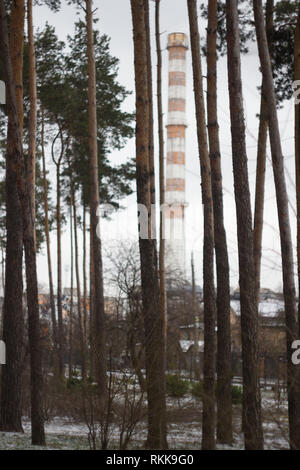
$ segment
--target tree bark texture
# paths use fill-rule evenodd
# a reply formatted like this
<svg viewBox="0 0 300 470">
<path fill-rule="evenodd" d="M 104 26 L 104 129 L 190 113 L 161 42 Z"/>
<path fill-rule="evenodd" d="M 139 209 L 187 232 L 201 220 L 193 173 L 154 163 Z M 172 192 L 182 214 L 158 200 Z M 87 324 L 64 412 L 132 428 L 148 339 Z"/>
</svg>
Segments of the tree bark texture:
<svg viewBox="0 0 300 470">
<path fill-rule="evenodd" d="M 32 219 L 35 229 L 35 189 L 36 157 L 36 143 L 37 121 L 37 98 L 36 75 L 35 47 L 34 40 L 33 15 L 33 0 L 27 0 L 27 18 L 28 40 L 28 54 L 29 76 L 29 101 L 30 105 L 29 116 L 28 131 L 29 135 L 28 154 L 26 168 L 27 183 L 31 202 Z"/>
<path fill-rule="evenodd" d="M 87 39 L 88 69 L 88 110 L 89 132 L 90 190 L 90 214 L 91 224 L 94 285 L 93 318 L 94 322 L 94 353 L 96 377 L 98 383 L 99 393 L 99 397 L 103 407 L 105 402 L 107 381 L 106 376 L 106 346 L 105 323 L 104 301 L 103 284 L 103 271 L 100 232 L 100 227 L 98 227 L 98 223 L 99 195 L 98 162 L 97 127 L 96 98 L 96 79 L 95 60 L 93 30 L 93 23 L 92 0 L 86 0 L 86 17 Z"/>
<path fill-rule="evenodd" d="M 218 119 L 217 112 L 217 54 L 216 47 L 218 18 L 217 7 L 217 0 L 210 0 L 208 6 L 207 49 L 207 105 L 209 148 L 211 171 L 214 217 L 214 236 L 216 260 L 217 284 L 217 406 L 217 438 L 221 443 L 232 443 L 232 380 L 231 347 L 230 308 L 230 276 L 226 234 L 224 224 L 223 199 L 222 177 Z"/>
<path fill-rule="evenodd" d="M 253 235 L 254 243 L 254 255 L 255 265 L 256 285 L 257 299 L 259 303 L 261 270 L 262 244 L 263 225 L 264 203 L 265 182 L 266 160 L 266 151 L 268 128 L 268 110 L 265 95 L 264 84 L 262 79 L 260 113 L 258 138 L 257 159 L 255 198 L 254 221 L 254 231 Z M 273 18 L 274 0 L 267 0 L 266 5 L 266 23 L 268 43 L 270 52 L 271 54 L 272 40 L 272 33 L 274 25 Z"/>
<path fill-rule="evenodd" d="M 252 218 L 248 175 L 243 102 L 240 57 L 240 45 L 237 0 L 226 0 L 227 50 L 230 107 L 234 185 L 237 220 L 238 250 L 239 262 L 239 278 L 241 313 L 242 347 L 243 373 L 243 424 L 246 450 L 263 449 L 263 440 L 261 416 L 261 408 L 259 384 L 258 357 L 258 314 L 255 285 L 255 272 L 253 250 Z"/>
<path fill-rule="evenodd" d="M 22 378 L 24 354 L 24 326 L 22 265 L 23 253 L 23 233 L 21 209 L 17 188 L 17 172 L 11 157 L 15 150 L 13 124 L 9 114 L 8 121 L 6 164 L 6 249 L 5 280 L 3 314 L 3 339 L 6 345 L 6 365 L 3 369 L 1 377 L 1 430 L 11 432 L 22 432 L 21 415 L 22 391 Z M 20 138 L 23 130 L 23 80 L 22 76 L 23 64 L 24 27 L 25 8 L 24 0 L 19 0 L 12 3 L 10 21 L 11 25 L 10 34 L 10 49 L 13 79 L 15 84 L 16 108 Z M 3 4 L 3 15 L 6 14 Z M 3 16 L 2 21 L 7 20 Z"/>
<path fill-rule="evenodd" d="M 159 294 L 156 243 L 150 238 L 144 239 L 140 237 L 139 242 L 141 266 L 142 294 L 145 340 L 146 381 L 148 404 L 148 433 L 147 446 L 152 449 L 163 449 L 167 447 L 166 430 L 164 421 L 165 411 L 165 397 L 163 383 L 165 379 L 164 374 L 164 366 L 162 352 L 163 337 L 162 326 L 160 319 Z M 149 106 L 148 75 L 149 71 L 147 59 L 147 42 L 144 9 L 144 0 L 131 0 L 131 5 L 133 28 L 134 56 L 136 99 L 136 167 L 137 189 L 137 203 L 146 206 L 150 218 L 151 214 L 150 207 L 151 202 L 150 195 L 150 184 L 151 174 L 149 166 L 149 127 L 151 123 L 149 119 Z"/>
<path fill-rule="evenodd" d="M 25 252 L 26 279 L 27 287 L 28 323 L 29 348 L 30 352 L 30 374 L 31 396 L 31 436 L 33 445 L 45 445 L 44 423 L 42 402 L 43 392 L 43 378 L 41 358 L 41 335 L 39 317 L 38 292 L 34 230 L 31 209 L 29 191 L 26 183 L 25 174 L 25 167 L 17 108 L 15 86 L 9 50 L 8 34 L 4 2 L 0 1 L 0 32 L 1 44 L 8 99 L 8 111 L 11 124 L 12 140 L 14 144 L 8 152 L 7 158 L 16 169 L 18 194 L 21 206 L 23 229 L 23 240 Z"/>
<path fill-rule="evenodd" d="M 200 50 L 200 42 L 197 13 L 197 4 L 196 0 L 188 0 L 188 9 L 192 58 L 194 88 L 199 156 L 201 171 L 202 199 L 203 208 L 204 224 L 203 265 L 203 285 L 204 307 L 204 358 L 203 371 L 204 375 L 203 392 L 202 445 L 202 449 L 215 449 L 215 443 L 215 337 L 216 311 L 216 303 L 214 281 L 214 224 L 211 170 L 208 148 L 204 99 L 202 70 Z"/>
<path fill-rule="evenodd" d="M 272 72 L 272 68 L 268 46 L 264 19 L 263 6 L 261 0 L 253 0 L 255 25 L 261 68 L 266 89 L 266 99 L 269 112 L 269 129 L 273 168 L 281 245 L 282 268 L 283 280 L 283 289 L 285 306 L 286 328 L 287 352 L 287 377 L 288 397 L 289 419 L 289 429 L 290 445 L 292 449 L 300 449 L 300 378 L 299 367 L 292 363 L 292 342 L 297 339 L 298 333 L 296 310 L 296 297 L 293 264 L 293 252 L 288 207 L 288 196 L 286 186 L 282 151 L 276 105 L 276 99 Z"/>
</svg>

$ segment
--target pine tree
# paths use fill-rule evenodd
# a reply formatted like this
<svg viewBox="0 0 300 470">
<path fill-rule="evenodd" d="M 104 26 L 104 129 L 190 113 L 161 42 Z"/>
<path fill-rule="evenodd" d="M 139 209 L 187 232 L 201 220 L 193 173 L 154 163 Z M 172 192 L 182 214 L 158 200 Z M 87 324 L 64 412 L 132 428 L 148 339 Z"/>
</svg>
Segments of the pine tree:
<svg viewBox="0 0 300 470">
<path fill-rule="evenodd" d="M 105 322 L 103 282 L 103 269 L 102 264 L 101 241 L 99 233 L 98 219 L 99 199 L 98 165 L 97 118 L 96 93 L 96 78 L 95 59 L 94 44 L 93 25 L 92 0 L 85 0 L 86 12 L 87 50 L 88 60 L 88 114 L 89 136 L 90 187 L 90 213 L 92 244 L 91 248 L 93 257 L 94 296 L 93 307 L 93 326 L 95 330 L 94 341 L 94 345 L 95 369 L 99 392 L 102 410 L 103 412 L 107 393 L 106 386 L 106 345 Z"/>
<path fill-rule="evenodd" d="M 23 295 L 22 261 L 23 257 L 23 231 L 21 211 L 21 207 L 17 189 L 17 171 L 10 156 L 14 151 L 14 135 L 10 113 L 8 121 L 6 164 L 6 246 L 5 281 L 3 316 L 3 336 L 6 346 L 7 364 L 3 371 L 1 379 L 1 429 L 5 431 L 18 432 L 22 431 L 21 417 L 23 360 L 24 356 L 24 328 Z M 25 8 L 24 0 L 18 0 L 11 5 L 10 22 L 11 26 L 10 37 L 11 60 L 14 80 L 20 138 L 22 138 L 23 130 L 23 81 L 22 77 L 23 63 L 24 28 Z M 6 16 L 4 5 L 2 5 L 3 12 Z M 1 19 L 5 22 L 5 16 Z"/>
<path fill-rule="evenodd" d="M 265 90 L 264 83 L 262 80 L 260 110 L 257 155 L 256 179 L 255 196 L 254 223 L 253 235 L 254 245 L 254 252 L 257 298 L 259 303 L 260 291 L 261 258 L 262 252 L 262 240 L 263 224 L 264 202 L 265 181 L 266 159 L 266 150 L 268 130 L 268 110 L 265 95 Z M 274 5 L 274 0 L 267 0 L 266 7 L 266 25 L 269 50 L 272 51 L 272 40 L 274 25 L 273 17 Z"/>
<path fill-rule="evenodd" d="M 208 5 L 207 48 L 207 105 L 209 148 L 209 154 L 211 166 L 211 173 L 214 217 L 214 237 L 216 258 L 217 276 L 217 387 L 217 437 L 220 442 L 227 443 L 232 443 L 232 378 L 231 355 L 230 308 L 230 286 L 229 265 L 226 234 L 224 225 L 221 159 L 218 127 L 217 104 L 217 27 L 218 17 L 216 0 L 211 0 Z"/>
<path fill-rule="evenodd" d="M 50 245 L 50 231 L 49 216 L 48 193 L 48 186 L 46 169 L 45 146 L 45 115 L 43 107 L 41 110 L 41 117 L 42 121 L 41 126 L 41 148 L 42 160 L 43 182 L 43 189 L 44 217 L 45 235 L 46 239 L 47 255 L 49 286 L 50 308 L 51 312 L 52 334 L 54 353 L 55 375 L 58 371 L 59 361 L 59 357 L 57 327 L 56 315 L 55 302 L 53 280 L 52 267 L 52 263 Z"/>
<path fill-rule="evenodd" d="M 192 57 L 194 88 L 199 156 L 201 170 L 202 196 L 204 224 L 203 265 L 203 285 L 204 307 L 204 359 L 203 372 L 204 376 L 203 387 L 203 407 L 202 430 L 202 449 L 215 449 L 215 339 L 216 305 L 214 281 L 214 227 L 213 204 L 211 174 L 211 170 L 208 147 L 203 86 L 203 82 L 200 49 L 200 44 L 196 0 L 187 0 L 188 8 Z"/>
<path fill-rule="evenodd" d="M 163 335 L 159 312 L 159 292 L 157 262 L 156 242 L 148 238 L 144 239 L 140 237 L 139 241 L 141 268 L 142 297 L 145 339 L 146 382 L 148 403 L 148 433 L 147 446 L 152 449 L 163 449 L 167 447 L 166 436 L 166 430 L 164 421 L 165 411 L 165 398 L 162 383 L 164 379 L 164 363 L 161 353 L 162 349 Z M 137 190 L 137 203 L 147 208 L 149 215 L 151 211 L 150 181 L 151 177 L 149 165 L 149 127 L 151 123 L 149 119 L 148 63 L 147 56 L 147 42 L 143 0 L 131 0 L 133 31 L 136 99 L 136 168 Z"/>
<path fill-rule="evenodd" d="M 265 96 L 269 112 L 269 128 L 273 168 L 280 234 L 284 299 L 285 305 L 286 329 L 287 353 L 287 381 L 289 416 L 289 427 L 290 445 L 292 449 L 300 449 L 300 377 L 298 369 L 292 362 L 292 342 L 298 337 L 298 331 L 296 313 L 296 298 L 293 265 L 293 253 L 288 204 L 288 198 L 285 180 L 284 167 L 276 105 L 276 98 L 273 80 L 272 68 L 265 27 L 262 2 L 261 0 L 253 0 L 256 33 L 262 74 L 265 85 Z"/>
<path fill-rule="evenodd" d="M 162 89 L 162 54 L 160 40 L 160 0 L 156 0 L 155 9 L 155 32 L 157 59 L 157 106 L 158 128 L 159 154 L 159 200 L 160 208 L 162 208 L 165 203 L 164 148 L 163 125 Z M 162 333 L 162 345 L 161 343 L 164 367 L 164 371 L 166 371 L 167 365 L 167 298 L 165 272 L 165 242 L 163 230 L 163 211 L 160 210 L 159 243 L 159 288 L 160 314 Z M 167 419 L 165 415 L 163 426 L 167 427 Z M 163 380 L 164 394 L 166 386 L 165 380 Z"/>
<path fill-rule="evenodd" d="M 263 449 L 263 437 L 262 430 L 258 364 L 258 312 L 256 298 L 253 246 L 252 220 L 248 174 L 242 89 L 240 55 L 240 45 L 237 0 L 226 0 L 226 23 L 227 27 L 228 69 L 231 127 L 234 183 L 237 223 L 239 266 L 242 344 L 243 378 L 243 428 L 245 440 L 245 449 Z"/>
<path fill-rule="evenodd" d="M 295 163 L 296 185 L 297 216 L 297 258 L 298 280 L 298 291 L 300 292 L 299 288 L 300 286 L 300 104 L 295 102 Z M 294 49 L 294 80 L 296 81 L 300 80 L 300 5 L 299 7 L 297 25 L 295 32 Z M 298 301 L 298 325 L 300 331 L 300 301 Z"/>
<path fill-rule="evenodd" d="M 30 352 L 31 416 L 31 436 L 33 445 L 45 445 L 44 425 L 42 404 L 43 390 L 43 379 L 41 359 L 40 329 L 39 316 L 38 293 L 34 228 L 32 217 L 30 196 L 25 179 L 25 169 L 20 128 L 20 118 L 18 117 L 15 85 L 9 48 L 8 33 L 4 1 L 0 1 L 0 37 L 8 98 L 8 112 L 11 125 L 10 129 L 12 146 L 8 148 L 7 157 L 16 170 L 17 176 L 16 184 L 21 207 L 23 227 L 23 239 L 25 254 L 26 277 L 27 287 L 28 323 L 29 348 Z"/>
<path fill-rule="evenodd" d="M 64 368 L 65 350 L 64 329 L 62 307 L 62 261 L 61 238 L 62 225 L 61 202 L 61 168 L 65 151 L 65 145 L 63 132 L 60 123 L 59 125 L 59 130 L 52 142 L 51 150 L 52 160 L 56 167 L 56 216 L 57 238 L 57 307 L 58 331 L 57 331 L 59 367 L 58 373 L 61 380 L 64 378 Z M 58 158 L 55 158 L 55 144 L 57 139 L 60 139 L 60 150 Z"/>
<path fill-rule="evenodd" d="M 29 74 L 29 92 L 30 106 L 28 130 L 29 138 L 27 162 L 26 163 L 27 182 L 30 194 L 31 202 L 32 218 L 35 226 L 35 185 L 36 179 L 35 175 L 36 169 L 36 144 L 37 122 L 37 98 L 36 75 L 35 46 L 34 41 L 33 18 L 33 0 L 27 0 L 27 18 L 28 40 L 28 52 Z"/>
<path fill-rule="evenodd" d="M 162 90 L 162 56 L 160 36 L 160 0 L 156 0 L 155 9 L 155 31 L 157 60 L 157 101 L 158 123 L 159 155 L 159 198 L 160 208 L 162 208 L 165 203 L 165 182 L 164 159 L 164 147 L 163 124 Z M 165 272 L 165 242 L 163 230 L 163 212 L 161 209 L 160 212 L 159 250 L 159 278 L 160 300 L 160 314 L 162 326 L 163 338 L 162 344 L 163 350 L 164 368 L 166 371 L 167 363 L 167 298 Z"/>
</svg>

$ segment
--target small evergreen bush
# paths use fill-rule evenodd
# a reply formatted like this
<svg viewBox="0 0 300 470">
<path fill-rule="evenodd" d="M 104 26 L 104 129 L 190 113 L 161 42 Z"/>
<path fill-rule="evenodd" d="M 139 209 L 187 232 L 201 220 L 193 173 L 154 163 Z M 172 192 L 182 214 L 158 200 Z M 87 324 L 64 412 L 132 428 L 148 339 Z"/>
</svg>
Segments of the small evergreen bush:
<svg viewBox="0 0 300 470">
<path fill-rule="evenodd" d="M 232 386 L 232 403 L 235 404 L 240 404 L 242 403 L 243 395 L 243 390 L 241 386 L 233 385 Z M 194 397 L 198 398 L 202 398 L 203 396 L 203 383 L 204 382 L 201 381 L 197 382 L 193 382 L 191 389 L 191 392 Z M 217 383 L 216 385 L 216 394 L 217 392 Z"/>
<path fill-rule="evenodd" d="M 186 381 L 182 379 L 177 375 L 170 375 L 170 374 L 166 376 L 166 389 L 168 394 L 173 397 L 180 398 L 182 397 L 188 392 L 189 388 L 189 383 Z"/>
<path fill-rule="evenodd" d="M 232 403 L 235 404 L 240 404 L 242 403 L 243 395 L 243 390 L 241 386 L 232 385 Z"/>
</svg>

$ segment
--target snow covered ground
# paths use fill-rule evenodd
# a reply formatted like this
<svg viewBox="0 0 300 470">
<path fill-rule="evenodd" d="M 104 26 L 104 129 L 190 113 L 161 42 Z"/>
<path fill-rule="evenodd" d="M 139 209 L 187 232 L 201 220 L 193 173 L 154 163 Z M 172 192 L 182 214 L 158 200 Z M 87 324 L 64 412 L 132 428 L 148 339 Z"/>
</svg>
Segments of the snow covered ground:
<svg viewBox="0 0 300 470">
<path fill-rule="evenodd" d="M 169 418 L 168 439 L 170 449 L 201 449 L 201 401 L 189 395 L 181 399 L 174 399 L 168 396 L 167 405 Z M 278 401 L 275 391 L 270 387 L 262 390 L 262 400 L 265 449 L 288 449 L 287 428 L 287 404 L 284 396 Z M 68 418 L 57 417 L 46 423 L 47 450 L 77 450 L 89 449 L 87 426 L 83 423 L 77 423 Z M 24 434 L 8 433 L 0 433 L 0 450 L 41 449 L 40 447 L 32 446 L 30 440 L 30 424 L 29 420 L 24 420 Z M 232 446 L 226 446 L 218 445 L 218 449 L 243 449 L 243 438 L 241 432 L 241 405 L 235 405 L 233 414 L 234 426 L 234 441 Z M 144 422 L 139 424 L 135 434 L 129 446 L 132 449 L 142 449 L 146 438 L 146 426 Z M 109 448 L 118 449 L 119 433 L 118 427 L 114 425 L 111 430 L 111 439 Z"/>
</svg>

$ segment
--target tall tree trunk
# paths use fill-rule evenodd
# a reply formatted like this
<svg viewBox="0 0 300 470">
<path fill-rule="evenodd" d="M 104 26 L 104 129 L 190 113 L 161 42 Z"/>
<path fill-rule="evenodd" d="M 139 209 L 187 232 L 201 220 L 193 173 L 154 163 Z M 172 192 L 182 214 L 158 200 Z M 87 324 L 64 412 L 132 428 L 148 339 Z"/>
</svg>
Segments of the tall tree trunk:
<svg viewBox="0 0 300 470">
<path fill-rule="evenodd" d="M 154 147 L 153 124 L 153 97 L 152 74 L 151 47 L 150 31 L 149 8 L 149 0 L 144 0 L 144 15 L 145 21 L 146 43 L 147 63 L 147 67 L 148 71 L 147 74 L 148 80 L 147 87 L 148 91 L 149 107 L 149 164 L 150 179 L 149 181 L 150 189 L 150 201 L 152 205 L 152 211 L 154 212 L 155 205 L 156 201 L 155 190 L 155 179 L 154 156 Z M 156 218 L 154 214 L 149 220 L 149 229 L 152 233 L 152 238 L 156 240 Z"/>
<path fill-rule="evenodd" d="M 1 240 L 1 279 L 3 292 L 4 292 L 5 284 L 5 257 L 4 253 L 5 251 L 4 247 L 3 240 Z M 1 323 L 1 332 L 3 326 L 1 321 Z M 1 421 L 1 416 L 0 418 L 0 423 Z"/>
<path fill-rule="evenodd" d="M 166 448 L 166 430 L 164 421 L 165 411 L 165 397 L 163 388 L 161 384 L 164 379 L 164 366 L 161 347 L 163 338 L 162 326 L 160 321 L 158 277 L 156 243 L 151 238 L 143 239 L 140 236 L 139 241 L 141 268 L 142 293 L 145 339 L 146 381 L 148 404 L 148 433 L 147 446 L 152 449 L 159 449 Z M 147 41 L 143 0 L 131 0 L 131 5 L 133 28 L 134 54 L 136 98 L 136 162 L 137 184 L 137 203 L 147 208 L 149 217 L 151 216 L 150 205 L 151 201 L 149 191 L 151 175 L 149 165 L 149 117 L 148 67 L 147 60 Z"/>
<path fill-rule="evenodd" d="M 300 449 L 300 374 L 297 365 L 292 364 L 292 355 L 293 351 L 291 347 L 292 343 L 298 336 L 298 332 L 296 310 L 296 298 L 293 265 L 293 252 L 288 207 L 288 197 L 285 180 L 284 167 L 279 128 L 276 105 L 276 100 L 271 63 L 266 34 L 262 1 L 260 0 L 253 0 L 255 23 L 259 54 L 262 74 L 266 89 L 266 99 L 269 112 L 269 129 L 276 196 L 281 245 L 283 284 L 283 289 L 285 305 L 287 352 L 287 375 L 288 397 L 289 419 L 289 429 L 290 445 L 292 449 Z"/>
<path fill-rule="evenodd" d="M 9 115 L 8 126 L 6 162 L 6 246 L 5 281 L 3 313 L 3 339 L 6 345 L 6 365 L 3 369 L 1 377 L 1 414 L 0 418 L 1 430 L 12 432 L 22 432 L 21 416 L 23 360 L 24 356 L 24 328 L 23 295 L 22 260 L 23 250 L 23 234 L 21 208 L 17 190 L 17 171 L 11 158 L 15 148 L 13 124 Z M 25 9 L 24 0 L 18 0 L 11 3 L 10 32 L 10 47 L 11 59 L 15 88 L 17 111 L 20 137 L 22 136 L 23 126 L 23 81 L 22 77 L 23 61 L 24 25 Z M 3 15 L 5 14 L 4 5 L 2 5 Z M 6 17 L 2 17 L 3 22 Z"/>
<path fill-rule="evenodd" d="M 300 104 L 295 103 L 295 162 L 296 184 L 297 215 L 297 258 L 298 280 L 298 292 L 300 292 Z M 296 29 L 295 33 L 294 48 L 294 80 L 300 80 L 300 6 L 299 8 Z M 298 325 L 300 330 L 300 301 L 298 301 Z"/>
<path fill-rule="evenodd" d="M 78 317 L 78 321 L 80 341 L 81 356 L 82 366 L 82 379 L 86 380 L 87 375 L 86 358 L 86 350 L 83 325 L 82 308 L 81 289 L 79 269 L 78 252 L 78 242 L 77 219 L 77 212 L 74 186 L 72 176 L 72 168 L 68 158 L 68 163 L 70 179 L 70 193 L 71 205 L 73 209 L 74 221 L 74 235 L 75 257 L 75 268 L 77 291 L 77 301 Z"/>
<path fill-rule="evenodd" d="M 257 158 L 256 177 L 255 198 L 254 221 L 253 239 L 254 247 L 255 276 L 256 280 L 256 293 L 257 301 L 259 302 L 260 289 L 261 267 L 262 245 L 263 222 L 264 206 L 265 177 L 266 165 L 266 152 L 268 128 L 267 109 L 266 102 L 264 98 L 264 86 L 262 82 L 261 93 L 260 116 L 258 137 Z"/>
<path fill-rule="evenodd" d="M 164 148 L 163 125 L 162 93 L 162 58 L 160 38 L 160 0 L 157 0 L 155 10 L 155 28 L 157 57 L 157 99 L 158 121 L 159 154 L 159 194 L 160 208 L 162 208 L 165 202 L 165 182 L 164 159 Z M 166 357 L 167 351 L 167 298 L 165 276 L 165 241 L 163 231 L 163 210 L 160 210 L 160 234 L 159 257 L 159 269 L 160 291 L 160 311 L 163 333 L 163 343 L 164 351 L 165 369 L 167 366 L 167 361 Z"/>
<path fill-rule="evenodd" d="M 152 74 L 151 51 L 150 29 L 149 12 L 149 0 L 144 0 L 144 9 L 145 21 L 146 39 L 147 43 L 146 47 L 147 55 L 148 81 L 149 112 L 149 160 L 150 182 L 150 196 L 151 204 L 155 204 L 155 181 L 154 158 L 154 148 L 153 125 L 153 97 Z"/>
<path fill-rule="evenodd" d="M 83 274 L 83 324 L 84 340 L 86 345 L 87 343 L 87 332 L 88 328 L 87 309 L 87 285 L 86 264 L 86 246 L 87 248 L 86 239 L 86 208 L 84 203 L 83 205 L 83 260 L 82 264 Z"/>
<path fill-rule="evenodd" d="M 28 153 L 26 169 L 27 182 L 31 203 L 32 218 L 34 227 L 35 229 L 35 181 L 36 159 L 36 143 L 37 121 L 37 99 L 36 76 L 35 46 L 34 41 L 33 16 L 33 0 L 27 0 L 27 17 L 28 39 L 28 55 L 29 77 L 29 100 L 30 104 L 28 129 L 29 135 Z"/>
<path fill-rule="evenodd" d="M 64 335 L 63 326 L 62 303 L 62 270 L 61 247 L 61 187 L 60 172 L 61 164 L 64 152 L 64 144 L 63 137 L 61 129 L 56 136 L 52 143 L 52 159 L 56 166 L 56 212 L 57 234 L 57 305 L 58 327 L 58 333 L 59 359 L 59 377 L 62 379 L 64 376 Z M 54 155 L 54 146 L 56 139 L 60 136 L 61 143 L 61 151 L 59 157 L 56 162 Z"/>
<path fill-rule="evenodd" d="M 200 364 L 199 345 L 198 340 L 199 342 L 199 317 L 197 320 L 197 303 L 196 290 L 195 275 L 194 262 L 193 251 L 191 257 L 191 266 L 192 288 L 192 315 L 194 326 L 194 361 L 193 359 L 194 365 L 194 377 L 200 381 Z"/>
<path fill-rule="evenodd" d="M 129 292 L 128 299 L 128 303 L 129 307 L 126 322 L 128 326 L 127 337 L 127 346 L 129 351 L 132 367 L 136 374 L 139 382 L 140 390 L 144 393 L 146 393 L 146 382 L 142 371 L 143 365 L 143 355 L 144 351 L 141 347 L 138 352 L 136 349 L 137 341 L 137 331 L 139 331 L 140 307 L 139 300 L 137 300 L 135 295 L 132 296 Z"/>
<path fill-rule="evenodd" d="M 231 348 L 230 313 L 230 277 L 226 234 L 224 224 L 222 176 L 217 109 L 217 58 L 216 45 L 218 20 L 217 7 L 217 0 L 210 0 L 208 6 L 207 51 L 207 106 L 208 124 L 209 152 L 211 167 L 212 188 L 214 215 L 214 234 L 217 274 L 217 399 L 217 439 L 223 443 L 232 443 L 232 432 L 232 381 Z"/>
<path fill-rule="evenodd" d="M 60 170 L 60 165 L 57 165 L 56 171 L 57 195 L 56 215 L 57 221 L 57 301 L 58 323 L 59 349 L 59 376 L 62 378 L 64 375 L 64 358 L 63 335 L 63 327 L 62 304 L 62 272 L 61 249 L 61 203 Z"/>
<path fill-rule="evenodd" d="M 243 376 L 243 424 L 245 440 L 245 449 L 263 449 L 263 437 L 262 430 L 258 362 L 258 314 L 255 285 L 255 272 L 253 250 L 252 218 L 248 175 L 243 102 L 240 57 L 240 45 L 237 4 L 237 0 L 226 0 L 227 47 L 228 51 L 228 70 L 231 126 L 233 167 L 238 239 L 240 297 L 241 313 Z"/>
<path fill-rule="evenodd" d="M 165 203 L 165 182 L 164 159 L 164 148 L 163 125 L 162 91 L 162 55 L 160 37 L 160 0 L 157 0 L 155 7 L 155 31 L 157 55 L 157 101 L 158 123 L 159 155 L 159 197 L 160 207 L 159 258 L 159 288 L 160 316 L 162 327 L 162 350 L 164 365 L 164 373 L 167 369 L 167 298 L 165 272 L 165 244 L 163 224 L 163 211 L 162 209 Z M 163 381 L 164 387 L 166 387 L 165 381 Z M 165 426 L 167 423 L 166 416 L 165 419 Z"/>
<path fill-rule="evenodd" d="M 214 282 L 214 225 L 212 192 L 211 171 L 208 148 L 206 125 L 202 70 L 200 50 L 200 42 L 197 12 L 197 4 L 196 0 L 188 0 L 188 9 L 192 58 L 195 102 L 199 156 L 201 171 L 202 197 L 204 224 L 203 267 L 204 323 L 204 359 L 203 408 L 202 431 L 202 449 L 215 449 L 215 336 L 216 304 Z"/>
<path fill-rule="evenodd" d="M 152 75 L 151 52 L 150 27 L 149 14 L 149 1 L 145 0 L 144 4 L 145 14 L 146 40 L 147 61 L 148 73 L 149 118 L 149 160 L 150 182 L 151 221 L 151 234 L 155 248 L 155 252 L 157 252 L 157 248 L 156 209 L 155 171 L 154 160 L 154 148 L 153 125 L 153 96 Z M 166 407 L 164 402 L 166 391 L 166 380 L 165 382 L 167 337 L 166 324 L 166 305 L 164 305 L 165 311 L 160 311 L 160 316 L 162 335 L 160 346 L 161 350 L 160 352 L 163 363 L 163 370 L 161 384 L 162 389 L 161 396 L 163 401 L 161 409 L 164 414 L 161 416 L 162 436 L 167 436 L 167 426 Z M 159 289 L 159 304 L 161 309 L 165 297 L 166 300 L 166 292 L 164 274 L 163 275 L 163 285 Z M 161 88 L 158 92 L 158 120 L 159 126 L 163 126 L 162 118 Z M 159 129 L 159 147 L 161 153 L 161 144 L 162 146 L 162 153 L 159 155 L 163 165 L 163 129 Z M 158 64 L 157 73 L 161 75 L 161 65 Z M 159 12 L 155 11 L 155 20 L 157 23 L 157 14 L 159 22 Z M 159 29 L 156 33 L 156 41 L 159 40 Z M 158 87 L 161 87 L 161 78 L 158 77 Z M 164 447 L 167 448 L 167 441 L 164 437 Z M 161 251 L 159 251 L 159 264 L 161 260 Z M 159 272 L 159 280 L 161 281 L 162 278 Z M 161 54 L 160 49 L 157 55 Z M 160 242 L 162 237 L 160 235 Z M 161 197 L 161 188 L 160 195 Z M 163 270 L 164 273 L 164 265 Z"/>
<path fill-rule="evenodd" d="M 254 259 L 255 265 L 256 287 L 257 299 L 259 303 L 261 267 L 262 245 L 263 219 L 264 207 L 265 174 L 266 166 L 266 149 L 267 141 L 268 119 L 268 110 L 265 98 L 265 93 L 263 80 L 262 79 L 259 129 L 258 138 L 257 159 L 256 178 L 255 199 L 254 222 L 254 230 L 253 234 L 254 246 Z M 266 23 L 268 43 L 270 52 L 271 52 L 272 33 L 274 25 L 273 20 L 274 0 L 267 0 L 266 5 Z"/>
<path fill-rule="evenodd" d="M 95 359 L 96 376 L 98 384 L 100 400 L 102 401 L 103 407 L 106 394 L 106 346 L 105 323 L 103 280 L 102 254 L 101 250 L 100 223 L 98 220 L 97 212 L 99 207 L 99 187 L 98 164 L 97 127 L 96 96 L 96 79 L 93 28 L 92 0 L 86 0 L 86 16 L 87 38 L 88 70 L 88 103 L 89 137 L 90 165 L 90 213 L 92 238 L 94 286 L 94 291 L 93 314 L 95 338 L 94 345 L 95 349 L 94 353 Z"/>
<path fill-rule="evenodd" d="M 71 258 L 70 262 L 71 266 L 70 268 L 71 270 L 71 291 L 70 306 L 69 329 L 69 379 L 72 379 L 73 373 L 73 308 L 74 304 L 73 299 L 73 294 L 74 278 L 73 273 L 74 269 L 73 242 L 73 225 L 72 220 L 73 216 L 72 211 L 72 206 L 70 203 L 70 240 Z"/>
<path fill-rule="evenodd" d="M 91 347 L 90 350 L 90 376 L 93 377 L 95 376 L 95 342 L 94 327 L 93 329 L 94 323 L 94 314 L 95 306 L 94 308 L 95 294 L 94 284 L 95 280 L 94 271 L 93 248 L 93 244 L 91 228 L 90 226 L 90 271 L 90 294 L 89 298 L 90 304 L 89 329 L 89 339 Z"/>
<path fill-rule="evenodd" d="M 6 81 L 8 101 L 8 111 L 11 124 L 10 129 L 11 135 L 9 140 L 13 143 L 12 147 L 8 149 L 8 159 L 16 169 L 17 175 L 17 187 L 22 211 L 23 233 L 23 240 L 25 252 L 27 291 L 28 319 L 28 330 L 30 355 L 31 377 L 30 385 L 31 387 L 31 436 L 33 445 L 45 445 L 45 440 L 42 403 L 43 391 L 43 378 L 41 358 L 42 359 L 40 339 L 41 333 L 39 319 L 38 290 L 34 233 L 29 192 L 26 184 L 25 173 L 24 160 L 17 108 L 15 86 L 9 50 L 8 34 L 4 1 L 0 1 L 0 34 L 2 54 Z"/>
<path fill-rule="evenodd" d="M 44 107 L 41 111 L 42 115 L 41 144 L 42 161 L 43 177 L 43 188 L 44 192 L 43 197 L 45 217 L 45 229 L 47 252 L 47 259 L 48 269 L 49 285 L 50 307 L 51 312 L 52 334 L 54 349 L 54 368 L 56 373 L 57 373 L 59 361 L 58 349 L 57 326 L 56 322 L 55 301 L 53 283 L 51 254 L 50 243 L 49 217 L 48 200 L 48 189 L 46 168 L 45 153 L 45 141 L 44 137 L 45 133 L 44 128 L 45 128 L 45 124 Z"/>
</svg>

